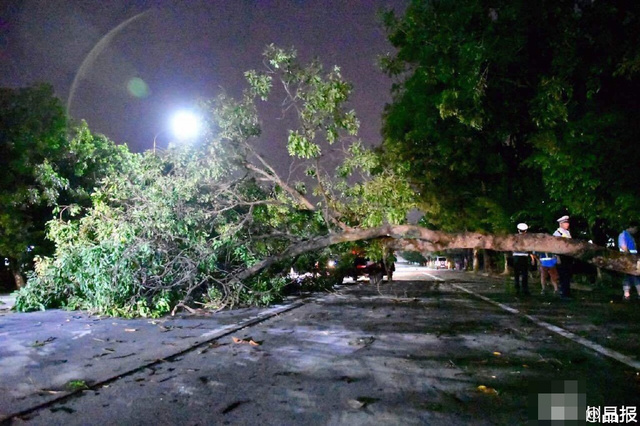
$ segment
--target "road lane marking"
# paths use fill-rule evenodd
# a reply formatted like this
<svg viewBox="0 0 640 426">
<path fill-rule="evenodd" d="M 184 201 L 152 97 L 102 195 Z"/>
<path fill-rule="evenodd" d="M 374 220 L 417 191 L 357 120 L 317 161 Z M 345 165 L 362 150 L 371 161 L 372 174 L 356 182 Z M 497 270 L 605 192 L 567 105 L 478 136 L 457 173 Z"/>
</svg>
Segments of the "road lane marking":
<svg viewBox="0 0 640 426">
<path fill-rule="evenodd" d="M 474 292 L 456 284 L 449 284 L 453 287 L 472 295 L 511 313 L 525 317 L 537 325 L 562 336 L 586 347 L 602 355 L 609 357 L 640 371 L 640 362 L 633 359 L 616 351 L 609 349 L 562 328 L 541 320 L 533 316 L 523 313 L 516 309 L 492 300 L 487 297 Z"/>
<path fill-rule="evenodd" d="M 425 273 L 423 272 L 422 274 L 438 281 L 445 282 L 445 280 L 441 278 L 429 273 Z"/>
</svg>

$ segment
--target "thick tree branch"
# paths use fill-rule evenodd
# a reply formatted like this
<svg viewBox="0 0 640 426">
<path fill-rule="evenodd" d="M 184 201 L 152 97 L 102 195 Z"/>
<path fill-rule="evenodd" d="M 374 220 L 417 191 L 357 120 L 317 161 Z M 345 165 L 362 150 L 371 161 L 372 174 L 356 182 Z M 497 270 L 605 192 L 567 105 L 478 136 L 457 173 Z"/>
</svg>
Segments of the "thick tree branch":
<svg viewBox="0 0 640 426">
<path fill-rule="evenodd" d="M 248 169 L 264 177 L 268 180 L 278 185 L 284 190 L 306 209 L 309 210 L 314 211 L 316 210 L 314 205 L 297 191 L 286 183 L 276 174 L 271 174 L 260 168 L 246 161 L 245 165 Z"/>
<path fill-rule="evenodd" d="M 586 242 L 555 237 L 545 234 L 511 235 L 485 235 L 477 233 L 462 233 L 452 234 L 410 225 L 387 225 L 377 228 L 350 231 L 312 239 L 292 246 L 280 255 L 267 258 L 238 274 L 235 279 L 243 280 L 284 259 L 340 243 L 382 238 L 398 240 L 391 245 L 402 250 L 423 252 L 456 249 L 486 249 L 498 251 L 533 251 L 560 254 L 579 259 L 605 269 L 635 275 L 640 275 L 639 263 L 637 257 L 594 245 Z"/>
</svg>

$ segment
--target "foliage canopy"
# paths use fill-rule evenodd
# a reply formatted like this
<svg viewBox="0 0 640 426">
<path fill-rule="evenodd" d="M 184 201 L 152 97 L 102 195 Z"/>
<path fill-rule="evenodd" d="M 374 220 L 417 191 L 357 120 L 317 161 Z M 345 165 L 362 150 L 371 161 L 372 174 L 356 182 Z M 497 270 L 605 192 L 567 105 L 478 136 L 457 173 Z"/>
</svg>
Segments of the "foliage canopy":
<svg viewBox="0 0 640 426">
<path fill-rule="evenodd" d="M 639 66 L 640 6 L 637 2 L 543 1 L 506 0 L 489 3 L 478 0 L 413 0 L 402 18 L 390 12 L 383 15 L 391 41 L 398 51 L 381 62 L 389 75 L 395 78 L 394 99 L 385 112 L 385 149 L 392 160 L 406 165 L 412 182 L 420 189 L 427 222 L 442 229 L 465 229 L 491 231 L 512 230 L 514 223 L 525 220 L 539 229 L 553 223 L 554 215 L 567 212 L 584 218 L 592 231 L 602 224 L 619 232 L 630 219 L 637 219 L 640 206 L 637 163 L 640 159 L 637 99 L 640 95 Z"/>
<path fill-rule="evenodd" d="M 51 255 L 53 248 L 50 241 L 45 240 L 45 223 L 52 218 L 52 206 L 74 203 L 78 205 L 89 205 L 89 193 L 101 178 L 116 169 L 126 148 L 117 146 L 104 137 L 91 134 L 85 122 L 72 126 L 67 120 L 61 103 L 47 84 L 20 89 L 0 89 L 0 202 L 0 257 L 7 259 L 18 284 L 34 255 Z"/>
<path fill-rule="evenodd" d="M 337 66 L 326 72 L 318 61 L 301 65 L 294 51 L 269 46 L 265 52 L 266 70 L 246 72 L 249 87 L 240 100 L 221 95 L 217 100 L 203 103 L 202 110 L 208 118 L 207 134 L 199 144 L 174 148 L 156 155 L 150 152 L 124 155 L 119 172 L 108 174 L 91 196 L 91 205 L 77 218 L 73 209 L 67 209 L 49 224 L 48 235 L 57 248 L 53 258 L 40 258 L 28 286 L 20 292 L 16 305 L 23 310 L 51 307 L 80 308 L 106 314 L 154 316 L 197 302 L 214 309 L 243 304 L 267 304 L 281 295 L 286 273 L 296 260 L 274 262 L 262 274 L 251 271 L 261 260 L 282 254 L 297 245 L 344 230 L 373 227 L 403 221 L 412 205 L 412 192 L 402 177 L 384 168 L 378 157 L 364 147 L 356 137 L 359 124 L 354 112 L 346 107 L 351 87 L 342 77 Z M 275 97 L 292 119 L 286 146 L 297 168 L 305 171 L 304 175 L 283 177 L 254 147 L 261 134 L 257 104 Z M 324 165 L 325 150 L 332 144 L 344 152 L 344 163 L 335 171 L 327 171 Z M 356 171 L 363 180 L 352 180 Z"/>
</svg>

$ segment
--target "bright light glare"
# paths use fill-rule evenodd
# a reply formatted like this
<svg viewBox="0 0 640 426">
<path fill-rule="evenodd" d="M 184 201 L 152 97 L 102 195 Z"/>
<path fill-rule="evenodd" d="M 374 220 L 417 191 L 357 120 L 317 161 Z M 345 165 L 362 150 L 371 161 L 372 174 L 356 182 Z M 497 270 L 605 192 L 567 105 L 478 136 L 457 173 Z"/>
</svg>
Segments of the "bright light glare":
<svg viewBox="0 0 640 426">
<path fill-rule="evenodd" d="M 198 117 L 193 113 L 184 111 L 179 113 L 175 115 L 172 121 L 172 129 L 175 137 L 179 139 L 187 139 L 195 137 L 198 133 L 200 128 L 200 121 Z"/>
</svg>

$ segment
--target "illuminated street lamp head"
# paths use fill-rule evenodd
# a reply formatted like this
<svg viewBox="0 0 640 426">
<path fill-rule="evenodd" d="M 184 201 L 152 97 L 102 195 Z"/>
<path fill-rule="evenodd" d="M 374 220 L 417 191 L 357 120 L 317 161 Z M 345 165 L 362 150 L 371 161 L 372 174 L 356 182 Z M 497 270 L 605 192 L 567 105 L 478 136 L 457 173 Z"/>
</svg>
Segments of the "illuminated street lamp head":
<svg viewBox="0 0 640 426">
<path fill-rule="evenodd" d="M 172 128 L 174 136 L 179 139 L 187 139 L 195 137 L 198 133 L 200 128 L 200 121 L 198 116 L 190 112 L 184 111 L 176 114 L 172 121 Z"/>
</svg>

